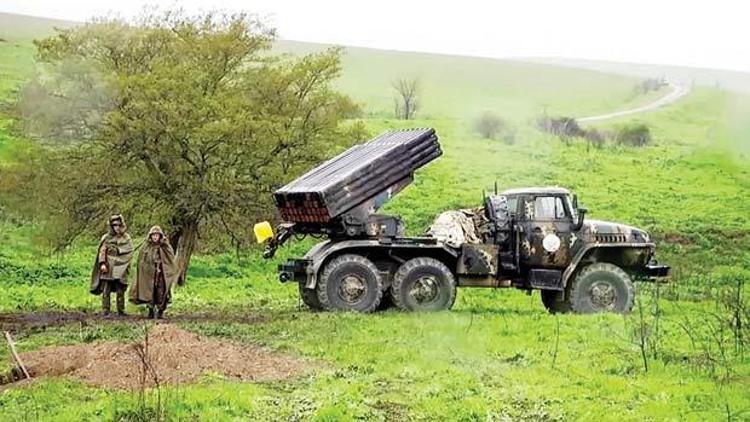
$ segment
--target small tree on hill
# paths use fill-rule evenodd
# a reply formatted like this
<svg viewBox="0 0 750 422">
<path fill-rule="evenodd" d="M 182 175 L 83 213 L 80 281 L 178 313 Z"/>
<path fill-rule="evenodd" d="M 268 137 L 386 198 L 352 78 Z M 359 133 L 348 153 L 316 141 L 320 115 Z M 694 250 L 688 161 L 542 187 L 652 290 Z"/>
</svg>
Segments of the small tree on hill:
<svg viewBox="0 0 750 422">
<path fill-rule="evenodd" d="M 396 117 L 403 120 L 408 120 L 413 119 L 418 108 L 419 81 L 415 78 L 400 78 L 392 81 L 392 86 L 396 92 L 396 95 L 394 99 Z"/>
<path fill-rule="evenodd" d="M 228 239 L 238 243 L 252 238 L 250 229 L 257 218 L 270 216 L 270 192 L 325 157 L 338 144 L 352 141 L 362 126 L 341 124 L 358 110 L 350 99 L 334 91 L 331 83 L 340 73 L 340 50 L 334 49 L 296 59 L 278 58 L 267 53 L 275 33 L 247 14 L 206 14 L 195 17 L 169 12 L 131 23 L 118 20 L 105 20 L 59 31 L 55 36 L 36 42 L 43 71 L 22 91 L 17 110 L 25 133 L 54 144 L 55 148 L 40 148 L 7 179 L 16 189 L 14 204 L 39 215 L 50 222 L 47 233 L 59 248 L 67 245 L 81 233 L 101 230 L 106 216 L 119 211 L 141 228 L 157 223 L 166 225 L 176 250 L 183 281 L 192 254 L 200 243 Z"/>
<path fill-rule="evenodd" d="M 508 144 L 512 144 L 515 140 L 515 130 L 508 122 L 498 115 L 489 111 L 480 115 L 474 122 L 474 129 L 480 136 L 486 139 L 499 139 Z"/>
</svg>

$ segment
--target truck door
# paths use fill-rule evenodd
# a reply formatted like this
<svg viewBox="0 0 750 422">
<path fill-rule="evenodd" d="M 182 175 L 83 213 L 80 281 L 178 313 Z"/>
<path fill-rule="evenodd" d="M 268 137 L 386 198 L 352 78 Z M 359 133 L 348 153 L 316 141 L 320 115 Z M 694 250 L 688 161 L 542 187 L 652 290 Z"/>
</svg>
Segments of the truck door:
<svg viewBox="0 0 750 422">
<path fill-rule="evenodd" d="M 548 268 L 566 268 L 571 259 L 570 247 L 574 241 L 572 231 L 573 221 L 565 197 L 556 195 L 530 195 L 524 197 L 522 207 L 519 211 L 523 232 L 521 239 L 521 260 L 522 264 L 529 267 Z"/>
</svg>

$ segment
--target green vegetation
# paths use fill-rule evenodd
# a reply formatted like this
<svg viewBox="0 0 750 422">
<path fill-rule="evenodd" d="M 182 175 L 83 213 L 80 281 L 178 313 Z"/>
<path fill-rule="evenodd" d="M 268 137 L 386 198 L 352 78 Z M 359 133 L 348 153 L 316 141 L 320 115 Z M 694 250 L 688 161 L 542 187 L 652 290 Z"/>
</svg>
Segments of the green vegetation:
<svg viewBox="0 0 750 422">
<path fill-rule="evenodd" d="M 272 214 L 269 193 L 281 181 L 326 158 L 328 151 L 363 135 L 361 125 L 343 124 L 359 111 L 351 99 L 333 90 L 332 84 L 340 72 L 340 51 L 336 48 L 294 59 L 268 56 L 273 32 L 246 14 L 210 13 L 196 18 L 179 12 L 144 16 L 141 24 L 133 25 L 116 18 L 62 30 L 57 35 L 34 41 L 41 70 L 21 89 L 15 110 L 24 134 L 39 138 L 55 148 L 37 148 L 34 160 L 25 160 L 9 176 L 9 208 L 45 222 L 44 233 L 59 247 L 67 247 L 77 236 L 99 230 L 103 219 L 115 212 L 129 216 L 126 220 L 134 228 L 149 226 L 149 221 L 164 221 L 174 246 L 181 285 L 200 234 L 217 239 L 213 244 L 247 245 L 252 232 L 246 222 Z"/>
<path fill-rule="evenodd" d="M 275 265 L 287 256 L 302 254 L 312 243 L 308 240 L 280 249 L 274 261 L 262 261 L 257 250 L 195 256 L 187 286 L 175 290 L 172 316 L 194 313 L 259 315 L 255 323 L 204 321 L 179 322 L 185 327 L 208 335 L 257 344 L 324 363 L 312 376 L 283 382 L 244 384 L 223 380 L 209 374 L 197 384 L 167 388 L 167 415 L 176 419 L 199 419 L 434 420 L 645 420 L 741 420 L 749 417 L 750 353 L 732 331 L 732 291 L 750 281 L 746 263 L 750 262 L 750 126 L 750 99 L 733 93 L 699 87 L 675 105 L 636 117 L 651 129 L 652 142 L 641 149 L 605 142 L 601 148 L 588 148 L 585 139 L 572 139 L 569 145 L 533 127 L 540 109 L 559 115 L 589 115 L 648 101 L 646 96 L 631 97 L 637 79 L 542 65 L 445 56 L 350 49 L 339 87 L 363 105 L 370 132 L 403 125 L 392 117 L 392 79 L 419 75 L 423 94 L 422 108 L 410 125 L 436 127 L 446 154 L 419 173 L 415 181 L 383 210 L 404 216 L 410 233 L 420 234 L 441 210 L 479 204 L 482 188 L 551 184 L 572 188 L 594 217 L 641 226 L 655 235 L 660 259 L 674 266 L 673 284 L 666 286 L 640 285 L 639 304 L 632 315 L 554 316 L 546 313 L 537 294 L 528 297 L 516 291 L 461 289 L 453 312 L 412 315 L 390 311 L 370 315 L 311 313 L 300 307 L 295 287 L 276 282 Z M 97 311 L 98 299 L 86 292 L 95 238 L 81 238 L 66 253 L 39 258 L 38 227 L 16 217 L 0 222 L 0 312 L 63 310 Z M 56 378 L 7 389 L 0 394 L 0 419 L 110 419 L 130 413 L 138 400 L 133 393 L 91 388 L 71 379 Z M 14 335 L 22 352 L 50 345 L 136 338 L 139 326 L 113 321 L 17 331 Z M 488 109 L 512 120 L 517 130 L 514 145 L 489 141 L 474 132 L 472 118 Z M 24 144 L 1 125 L 0 159 L 13 160 L 8 151 Z M 282 43 L 284 51 L 308 51 L 316 46 Z M 631 119 L 597 124 L 596 128 L 607 132 Z M 3 81 L 6 99 L 17 83 Z M 24 58 L 28 70 L 32 51 L 26 43 Z M 2 348 L 0 362 L 9 361 Z"/>
</svg>

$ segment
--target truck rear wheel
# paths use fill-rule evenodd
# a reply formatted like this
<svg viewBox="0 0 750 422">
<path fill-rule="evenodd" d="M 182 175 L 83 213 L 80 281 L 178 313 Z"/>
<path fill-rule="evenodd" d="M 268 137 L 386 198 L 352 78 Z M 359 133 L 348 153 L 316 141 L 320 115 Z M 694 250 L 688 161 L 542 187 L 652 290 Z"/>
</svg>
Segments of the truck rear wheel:
<svg viewBox="0 0 750 422">
<path fill-rule="evenodd" d="M 304 283 L 298 283 L 300 296 L 304 304 L 312 310 L 317 311 L 323 310 L 323 307 L 319 301 L 316 289 L 312 289 L 306 288 Z"/>
<path fill-rule="evenodd" d="M 391 293 L 394 303 L 399 309 L 409 311 L 436 311 L 449 309 L 453 306 L 456 296 L 456 283 L 453 274 L 443 263 L 433 258 L 421 257 L 412 259 L 401 265 L 394 277 Z"/>
<path fill-rule="evenodd" d="M 572 310 L 577 313 L 590 313 L 603 312 L 626 313 L 630 312 L 634 303 L 634 287 L 629 275 L 618 266 L 607 263 L 595 263 L 584 268 L 575 278 L 571 287 L 569 300 Z"/>
<path fill-rule="evenodd" d="M 377 267 L 369 260 L 362 256 L 353 254 L 347 254 L 335 258 L 326 264 L 317 286 L 317 298 L 322 307 L 328 310 L 355 311 L 366 313 L 374 311 L 381 302 L 383 292 L 381 279 Z"/>
</svg>

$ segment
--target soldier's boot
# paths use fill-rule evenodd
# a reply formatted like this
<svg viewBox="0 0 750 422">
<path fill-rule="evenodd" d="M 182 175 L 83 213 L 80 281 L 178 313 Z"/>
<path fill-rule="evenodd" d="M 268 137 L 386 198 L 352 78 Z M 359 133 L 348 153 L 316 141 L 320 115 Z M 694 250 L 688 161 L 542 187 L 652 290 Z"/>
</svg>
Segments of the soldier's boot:
<svg viewBox="0 0 750 422">
<path fill-rule="evenodd" d="M 159 319 L 164 319 L 164 314 L 165 310 L 163 309 L 158 309 L 156 318 Z"/>
<path fill-rule="evenodd" d="M 102 291 L 102 313 L 104 317 L 109 317 L 111 305 L 110 304 L 110 293 L 111 293 L 108 281 L 103 281 L 104 285 Z"/>
<path fill-rule="evenodd" d="M 117 300 L 117 312 L 119 316 L 126 316 L 125 309 L 125 289 L 121 287 L 119 287 L 117 291 L 116 302 Z"/>
<path fill-rule="evenodd" d="M 151 306 L 149 306 L 148 311 L 148 317 L 149 319 L 153 319 L 155 316 L 155 312 L 153 307 Z"/>
</svg>

